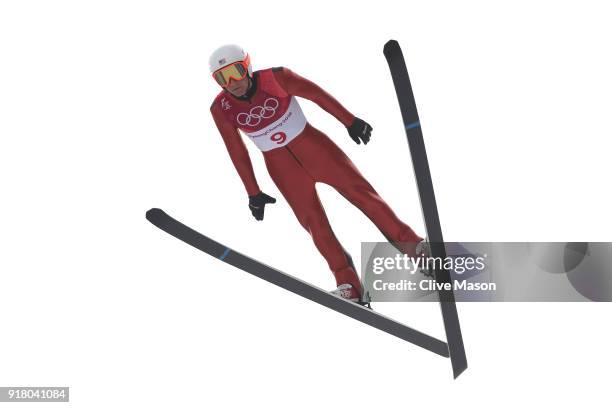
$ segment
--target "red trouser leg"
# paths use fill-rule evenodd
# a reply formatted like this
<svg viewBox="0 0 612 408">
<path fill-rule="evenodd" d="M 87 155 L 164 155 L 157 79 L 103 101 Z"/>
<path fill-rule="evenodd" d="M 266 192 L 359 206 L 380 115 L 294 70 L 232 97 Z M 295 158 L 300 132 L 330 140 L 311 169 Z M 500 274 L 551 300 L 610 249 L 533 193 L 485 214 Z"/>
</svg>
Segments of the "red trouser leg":
<svg viewBox="0 0 612 408">
<path fill-rule="evenodd" d="M 397 244 L 402 251 L 414 256 L 415 246 L 422 238 L 415 233 L 408 225 L 402 222 L 388 205 L 379 195 L 340 148 L 335 145 L 326 135 L 314 128 L 307 127 L 309 137 L 296 146 L 297 153 L 303 165 L 315 180 L 328 184 L 333 187 L 366 215 L 379 229 L 389 241 Z"/>
<path fill-rule="evenodd" d="M 326 260 L 335 277 L 337 285 L 349 283 L 361 293 L 361 284 L 354 268 L 332 230 L 315 188 L 315 182 L 300 162 L 296 154 L 292 152 L 291 143 L 286 147 L 273 150 L 264 154 L 266 165 L 273 180 L 289 204 L 301 225 L 310 233 L 316 247 Z M 301 134 L 300 139 L 309 136 Z"/>
</svg>

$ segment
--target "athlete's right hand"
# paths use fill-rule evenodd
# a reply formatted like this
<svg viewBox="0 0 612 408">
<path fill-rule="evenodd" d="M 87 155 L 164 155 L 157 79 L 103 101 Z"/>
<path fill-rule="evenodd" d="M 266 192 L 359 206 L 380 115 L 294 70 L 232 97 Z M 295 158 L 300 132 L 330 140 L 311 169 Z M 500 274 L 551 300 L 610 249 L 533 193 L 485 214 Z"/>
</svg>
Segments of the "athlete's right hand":
<svg viewBox="0 0 612 408">
<path fill-rule="evenodd" d="M 260 191 L 257 195 L 249 197 L 249 207 L 252 213 L 256 220 L 260 221 L 264 219 L 264 212 L 266 204 L 272 204 L 276 202 L 276 199 Z"/>
</svg>

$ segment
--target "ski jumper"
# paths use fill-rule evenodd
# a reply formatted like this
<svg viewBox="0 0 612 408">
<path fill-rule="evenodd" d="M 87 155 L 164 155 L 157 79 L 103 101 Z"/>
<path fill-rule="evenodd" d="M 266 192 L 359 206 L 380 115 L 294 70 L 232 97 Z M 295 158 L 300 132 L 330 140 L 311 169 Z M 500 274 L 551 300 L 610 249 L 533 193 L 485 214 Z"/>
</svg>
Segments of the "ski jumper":
<svg viewBox="0 0 612 408">
<path fill-rule="evenodd" d="M 349 283 L 361 293 L 361 285 L 351 259 L 334 235 L 315 188 L 315 183 L 320 182 L 330 185 L 357 207 L 376 225 L 391 243 L 406 243 L 412 247 L 422 239 L 407 225 L 399 219 L 339 147 L 323 133 L 308 123 L 295 96 L 311 100 L 338 120 L 347 128 L 356 118 L 332 96 L 315 84 L 285 68 L 274 68 L 254 72 L 251 87 L 246 97 L 238 98 L 224 90 L 216 97 L 211 107 L 211 113 L 223 139 L 232 161 L 250 197 L 256 195 L 261 191 L 256 180 L 248 153 L 238 131 L 240 130 L 262 150 L 267 170 L 278 188 L 289 204 L 301 225 L 310 233 L 316 247 L 326 260 L 335 277 L 337 285 Z"/>
</svg>

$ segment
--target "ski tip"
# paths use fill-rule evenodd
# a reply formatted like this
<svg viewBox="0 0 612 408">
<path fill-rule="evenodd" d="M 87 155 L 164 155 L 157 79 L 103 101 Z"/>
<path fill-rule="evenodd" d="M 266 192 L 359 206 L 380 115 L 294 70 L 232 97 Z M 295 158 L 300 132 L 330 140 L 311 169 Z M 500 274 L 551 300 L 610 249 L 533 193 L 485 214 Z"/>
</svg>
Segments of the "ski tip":
<svg viewBox="0 0 612 408">
<path fill-rule="evenodd" d="M 399 43 L 395 40 L 391 39 L 384 45 L 383 52 L 385 56 L 389 56 L 389 53 L 393 52 L 399 49 L 400 49 Z"/>
<path fill-rule="evenodd" d="M 150 208 L 146 213 L 146 219 L 150 221 L 151 222 L 153 222 L 154 219 L 160 215 L 166 214 L 164 212 L 164 211 L 158 208 Z"/>
</svg>

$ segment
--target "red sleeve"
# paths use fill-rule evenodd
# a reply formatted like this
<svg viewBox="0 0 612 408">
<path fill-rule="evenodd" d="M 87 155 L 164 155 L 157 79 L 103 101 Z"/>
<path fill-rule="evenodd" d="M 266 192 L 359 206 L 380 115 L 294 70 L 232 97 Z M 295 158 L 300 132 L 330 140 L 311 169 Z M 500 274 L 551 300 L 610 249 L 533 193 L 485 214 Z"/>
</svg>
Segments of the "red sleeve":
<svg viewBox="0 0 612 408">
<path fill-rule="evenodd" d="M 211 112 L 216 125 L 223 139 L 228 152 L 233 163 L 244 185 L 248 195 L 252 196 L 257 194 L 261 191 L 257 183 L 250 158 L 247 150 L 237 128 L 227 121 L 217 104 L 211 105 Z"/>
<path fill-rule="evenodd" d="M 331 95 L 314 83 L 307 79 L 302 77 L 286 68 L 282 68 L 273 72 L 277 81 L 285 90 L 288 94 L 308 99 L 314 102 L 323 109 L 332 115 L 346 127 L 350 126 L 356 117 L 345 108 Z"/>
</svg>

